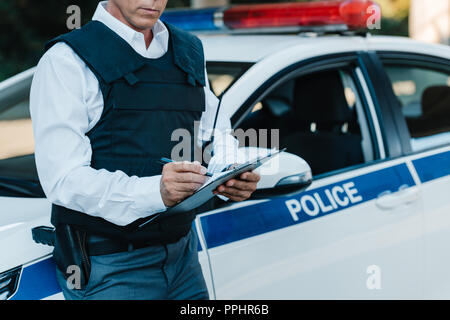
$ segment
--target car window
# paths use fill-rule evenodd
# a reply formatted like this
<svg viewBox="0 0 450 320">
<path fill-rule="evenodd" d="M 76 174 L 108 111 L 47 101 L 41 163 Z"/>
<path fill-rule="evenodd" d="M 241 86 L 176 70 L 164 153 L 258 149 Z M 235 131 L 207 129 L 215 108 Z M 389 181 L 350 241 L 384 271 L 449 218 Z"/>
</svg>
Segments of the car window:
<svg viewBox="0 0 450 320">
<path fill-rule="evenodd" d="M 34 143 L 32 125 L 29 110 L 29 102 L 27 97 L 10 105 L 4 101 L 11 101 L 16 99 L 3 99 L 0 109 L 0 196 L 29 197 L 45 197 L 39 183 L 34 157 Z"/>
<path fill-rule="evenodd" d="M 402 112 L 405 117 L 411 137 L 411 144 L 413 151 L 420 151 L 450 143 L 450 73 L 422 67 L 396 64 L 391 63 L 387 64 L 385 63 L 384 67 L 392 84 L 392 88 L 402 107 Z"/>
<path fill-rule="evenodd" d="M 298 155 L 308 162 L 314 175 L 318 175 L 364 163 L 373 160 L 373 148 L 361 101 L 353 79 L 351 69 L 343 68 L 318 72 L 305 75 L 288 80 L 274 88 L 252 107 L 252 109 L 239 124 L 238 128 L 245 130 L 261 129 L 278 130 L 278 141 L 274 141 L 274 137 L 270 136 L 268 140 L 268 146 L 282 148 L 286 147 L 288 152 Z M 240 141 L 241 146 L 256 146 L 263 147 L 258 141 Z"/>
<path fill-rule="evenodd" d="M 211 90 L 213 91 L 216 96 L 220 96 L 222 94 L 253 64 L 249 63 L 217 62 L 207 62 L 206 67 Z"/>
<path fill-rule="evenodd" d="M 29 99 L 22 101 L 15 105 L 0 113 L 0 160 L 26 155 L 33 154 L 34 152 L 34 144 L 31 120 L 29 110 Z"/>
</svg>

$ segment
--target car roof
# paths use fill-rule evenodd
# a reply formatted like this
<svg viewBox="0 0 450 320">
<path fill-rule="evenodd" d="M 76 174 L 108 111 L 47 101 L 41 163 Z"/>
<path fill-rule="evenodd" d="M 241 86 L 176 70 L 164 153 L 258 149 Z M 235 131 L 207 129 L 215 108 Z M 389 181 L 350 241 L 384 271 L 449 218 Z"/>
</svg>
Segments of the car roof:
<svg viewBox="0 0 450 320">
<path fill-rule="evenodd" d="M 383 36 L 353 36 L 331 35 L 324 36 L 290 35 L 262 35 L 210 34 L 204 35 L 200 34 L 199 37 L 202 41 L 207 61 L 251 62 L 256 62 L 267 56 L 298 45 L 304 46 L 306 50 L 322 47 L 328 44 L 332 53 L 334 48 L 348 48 L 350 52 L 354 46 L 360 50 L 362 41 L 368 50 L 382 50 L 412 52 L 441 56 L 450 59 L 450 49 L 448 46 L 425 43 L 408 38 L 403 37 Z"/>
</svg>

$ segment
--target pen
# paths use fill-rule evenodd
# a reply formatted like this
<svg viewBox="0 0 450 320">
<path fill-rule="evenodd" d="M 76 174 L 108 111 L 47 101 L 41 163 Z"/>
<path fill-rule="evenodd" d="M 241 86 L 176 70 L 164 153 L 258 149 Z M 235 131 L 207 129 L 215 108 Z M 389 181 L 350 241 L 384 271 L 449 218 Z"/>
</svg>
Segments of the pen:
<svg viewBox="0 0 450 320">
<path fill-rule="evenodd" d="M 159 163 L 164 165 L 164 164 L 168 163 L 173 162 L 173 160 L 168 158 L 163 157 L 159 160 L 158 161 Z M 211 177 L 213 174 L 209 172 L 208 171 L 205 175 L 209 177 Z"/>
</svg>

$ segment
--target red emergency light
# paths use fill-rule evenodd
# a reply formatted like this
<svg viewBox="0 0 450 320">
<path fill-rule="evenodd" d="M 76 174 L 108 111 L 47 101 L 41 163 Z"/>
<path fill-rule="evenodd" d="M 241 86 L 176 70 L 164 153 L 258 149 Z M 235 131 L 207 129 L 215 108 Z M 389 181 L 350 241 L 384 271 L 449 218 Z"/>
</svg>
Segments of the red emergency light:
<svg viewBox="0 0 450 320">
<path fill-rule="evenodd" d="M 223 21 L 226 27 L 234 29 L 255 28 L 284 27 L 293 26 L 316 26 L 339 25 L 345 25 L 350 29 L 363 29 L 367 27 L 367 23 L 369 18 L 373 17 L 374 13 L 381 11 L 379 7 L 374 1 L 358 0 L 335 0 L 331 1 L 302 2 L 294 3 L 259 4 L 255 5 L 239 5 L 233 6 L 223 12 Z"/>
<path fill-rule="evenodd" d="M 232 5 L 230 6 L 187 10 L 183 9 L 167 10 L 161 18 L 186 30 L 210 31 L 214 32 L 231 30 L 270 29 L 297 27 L 307 29 L 312 28 L 329 27 L 328 30 L 333 30 L 333 26 L 339 26 L 349 30 L 366 29 L 369 23 L 375 23 L 380 19 L 381 9 L 374 1 L 366 0 L 329 0 L 327 1 L 299 2 L 291 2 L 267 4 Z"/>
</svg>

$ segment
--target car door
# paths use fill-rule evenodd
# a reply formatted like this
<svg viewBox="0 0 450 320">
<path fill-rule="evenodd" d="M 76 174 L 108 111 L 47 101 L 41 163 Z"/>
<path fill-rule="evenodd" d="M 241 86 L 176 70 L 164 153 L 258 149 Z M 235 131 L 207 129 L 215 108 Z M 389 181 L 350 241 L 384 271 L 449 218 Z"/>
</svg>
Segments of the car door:
<svg viewBox="0 0 450 320">
<path fill-rule="evenodd" d="M 403 158 L 389 159 L 386 133 L 376 117 L 380 112 L 373 101 L 362 61 L 355 53 L 318 59 L 315 63 L 304 64 L 293 72 L 281 72 L 278 78 L 272 78 L 251 102 L 237 111 L 241 116 L 234 120 L 234 128 L 279 129 L 280 146 L 305 159 L 312 166 L 314 181 L 306 191 L 272 195 L 268 192 L 264 199 L 252 199 L 239 203 L 229 203 L 199 216 L 201 235 L 209 256 L 216 299 L 314 299 L 371 298 L 418 298 L 421 292 L 421 228 L 422 214 L 417 179 L 411 174 L 410 165 Z M 340 110 L 324 109 L 320 112 L 309 112 L 308 106 L 327 106 L 327 102 Z M 226 93 L 221 104 L 226 108 Z M 334 114 L 330 121 L 328 114 Z M 319 87 L 310 85 L 317 82 Z"/>
<path fill-rule="evenodd" d="M 424 287 L 424 298 L 450 298 L 450 282 L 447 277 L 450 264 L 449 240 L 450 230 L 450 202 L 448 197 L 450 188 L 450 60 L 442 58 L 418 54 L 399 52 L 378 52 L 399 105 L 398 121 L 403 121 L 406 125 L 405 144 L 410 144 L 411 152 L 406 156 L 412 164 L 419 180 L 424 208 L 424 260 L 425 264 Z"/>
</svg>

